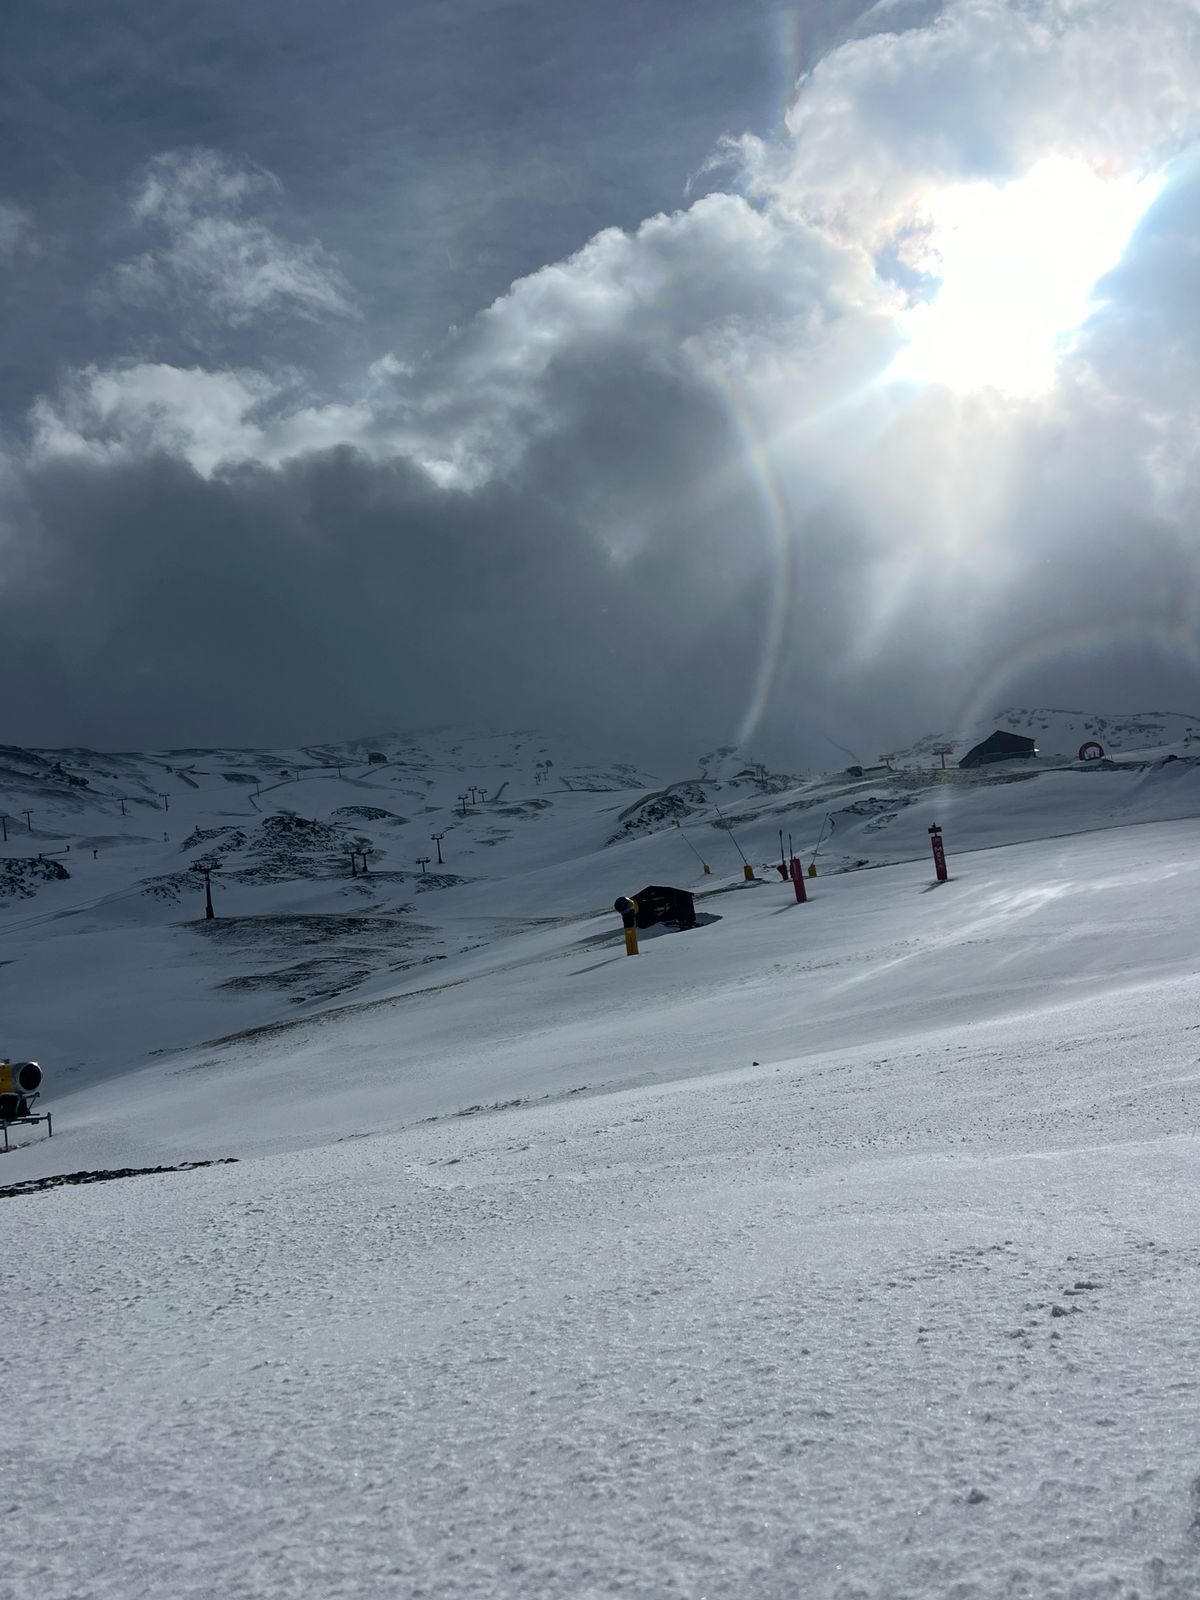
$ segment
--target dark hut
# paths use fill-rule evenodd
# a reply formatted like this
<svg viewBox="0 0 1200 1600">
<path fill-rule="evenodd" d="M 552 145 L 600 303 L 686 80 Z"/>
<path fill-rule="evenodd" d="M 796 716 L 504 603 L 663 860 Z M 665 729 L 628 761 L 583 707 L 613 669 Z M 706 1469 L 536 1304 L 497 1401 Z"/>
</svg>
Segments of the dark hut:
<svg viewBox="0 0 1200 1600">
<path fill-rule="evenodd" d="M 959 769 L 969 769 L 1000 761 L 1034 757 L 1037 753 L 1035 740 L 1004 730 L 996 730 L 993 734 L 972 748 L 958 763 Z"/>
<path fill-rule="evenodd" d="M 637 926 L 644 929 L 658 923 L 675 925 L 682 929 L 696 926 L 694 899 L 690 892 L 668 886 L 649 886 L 641 890 L 633 897 L 637 903 Z"/>
</svg>

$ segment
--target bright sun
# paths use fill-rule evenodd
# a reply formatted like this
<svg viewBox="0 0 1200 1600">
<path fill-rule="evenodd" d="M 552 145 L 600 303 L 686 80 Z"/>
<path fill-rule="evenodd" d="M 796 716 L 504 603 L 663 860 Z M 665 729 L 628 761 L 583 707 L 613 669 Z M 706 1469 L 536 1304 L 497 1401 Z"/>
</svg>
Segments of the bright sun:
<svg viewBox="0 0 1200 1600">
<path fill-rule="evenodd" d="M 1082 163 L 1055 156 L 1038 162 L 1025 177 L 1000 188 L 986 181 L 945 188 L 927 203 L 921 252 L 909 263 L 940 282 L 934 298 L 908 307 L 899 320 L 908 343 L 891 368 L 893 376 L 940 383 L 960 392 L 991 388 L 1022 396 L 1050 388 L 1064 338 L 1088 318 L 1095 283 L 1118 263 L 1133 229 L 1161 189 L 1161 180 L 1131 177 L 1104 178 Z"/>
</svg>

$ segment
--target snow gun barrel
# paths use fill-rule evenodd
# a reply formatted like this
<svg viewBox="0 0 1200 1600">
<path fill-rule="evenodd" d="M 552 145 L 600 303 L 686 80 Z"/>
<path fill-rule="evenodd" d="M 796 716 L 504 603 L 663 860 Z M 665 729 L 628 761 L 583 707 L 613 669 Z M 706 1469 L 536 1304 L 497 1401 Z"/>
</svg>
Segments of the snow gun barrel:
<svg viewBox="0 0 1200 1600">
<path fill-rule="evenodd" d="M 36 1062 L 15 1062 L 0 1062 L 0 1122 L 30 1115 L 30 1097 L 36 1098 L 42 1082 L 42 1071 Z"/>
<path fill-rule="evenodd" d="M 0 1064 L 0 1094 L 11 1093 L 25 1095 L 39 1091 L 43 1076 L 40 1066 L 35 1062 L 20 1062 L 14 1063 L 6 1061 Z"/>
</svg>

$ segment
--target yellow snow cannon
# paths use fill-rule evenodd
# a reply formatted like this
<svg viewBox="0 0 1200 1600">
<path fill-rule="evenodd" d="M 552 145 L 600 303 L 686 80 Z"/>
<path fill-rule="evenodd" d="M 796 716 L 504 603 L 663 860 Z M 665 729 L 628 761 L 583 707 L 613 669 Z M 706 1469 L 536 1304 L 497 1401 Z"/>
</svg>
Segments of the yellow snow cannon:
<svg viewBox="0 0 1200 1600">
<path fill-rule="evenodd" d="M 36 1099 L 42 1083 L 42 1070 L 36 1062 L 12 1062 L 7 1060 L 0 1063 L 0 1121 L 28 1116 L 31 1103 Z"/>
</svg>

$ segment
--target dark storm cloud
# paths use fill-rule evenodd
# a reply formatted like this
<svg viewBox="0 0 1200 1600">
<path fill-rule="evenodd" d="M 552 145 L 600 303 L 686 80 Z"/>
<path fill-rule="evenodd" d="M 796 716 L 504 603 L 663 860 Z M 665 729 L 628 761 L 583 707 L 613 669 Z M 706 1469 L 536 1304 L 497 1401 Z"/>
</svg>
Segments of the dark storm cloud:
<svg viewBox="0 0 1200 1600">
<path fill-rule="evenodd" d="M 941 9 L 880 4 L 803 85 L 786 134 L 737 145 L 749 199 L 715 167 L 683 210 L 650 216 L 673 161 L 694 174 L 729 121 L 682 92 L 680 74 L 708 61 L 713 83 L 748 82 L 746 20 L 722 57 L 716 11 L 662 12 L 638 36 L 647 91 L 627 38 L 541 8 L 356 10 L 332 44 L 315 11 L 289 10 L 262 61 L 300 60 L 264 82 L 264 104 L 250 114 L 253 21 L 230 23 L 211 53 L 216 13 L 175 15 L 177 56 L 143 39 L 132 76 L 163 68 L 182 98 L 150 120 L 173 137 L 136 149 L 134 103 L 108 85 L 132 120 L 110 135 L 124 160 L 89 289 L 89 337 L 66 317 L 71 359 L 40 377 L 28 416 L 6 434 L 0 620 L 10 652 L 8 738 L 33 743 L 160 744 L 297 741 L 442 720 L 577 725 L 644 757 L 657 744 L 692 752 L 740 736 L 793 767 L 837 758 L 822 729 L 867 757 L 974 710 L 989 693 L 1096 704 L 1195 699 L 1198 328 L 1189 263 L 1200 235 L 1189 116 L 1200 74 L 1191 0 L 1113 8 L 1058 0 L 955 0 Z M 1042 153 L 1077 154 L 1106 170 L 1173 159 L 1167 184 L 1048 394 L 1018 397 L 881 381 L 900 344 L 894 317 L 905 289 L 886 275 L 928 185 L 966 177 L 1019 178 Z M 66 252 L 52 203 L 33 210 L 20 186 L 9 282 Z M 468 51 L 471 72 L 450 97 L 451 58 L 472 18 L 479 49 L 504 13 L 493 72 Z M 340 191 L 314 129 L 364 135 Z M 228 78 L 220 126 L 247 132 L 238 150 L 219 149 L 199 110 Z M 411 92 L 408 113 L 386 117 L 378 56 Z M 458 299 L 474 313 L 448 338 L 430 339 L 432 312 Z M 343 75 L 369 21 L 375 52 L 357 95 Z M 533 28 L 551 67 L 593 58 L 566 83 L 519 52 Z M 398 44 L 420 22 L 427 50 L 422 75 Z M 384 126 L 412 131 L 413 149 L 384 157 Z M 112 61 L 133 6 L 100 31 Z M 595 161 L 605 176 L 561 201 Z M 397 195 L 385 223 L 365 195 Z M 297 143 L 286 152 L 268 129 L 287 123 Z M 479 242 L 490 227 L 506 241 L 494 257 Z"/>
<path fill-rule="evenodd" d="M 736 722 L 752 684 L 758 630 L 746 620 L 763 614 L 768 574 L 752 542 L 732 556 L 728 526 L 746 512 L 736 491 L 693 508 L 686 484 L 707 481 L 706 464 L 727 449 L 726 421 L 701 392 L 639 364 L 633 348 L 566 362 L 548 379 L 548 392 L 569 396 L 571 449 L 558 431 L 534 450 L 518 477 L 466 492 L 441 488 L 408 462 L 372 462 L 348 448 L 307 456 L 272 470 L 249 465 L 209 478 L 165 454 L 120 462 L 58 459 L 25 479 L 21 520 L 41 532 L 0 591 L 0 622 L 11 643 L 9 731 L 23 742 L 169 743 L 298 740 L 436 720 L 548 720 L 621 736 L 643 750 L 667 730 L 673 748 L 697 745 Z M 598 534 L 673 494 L 685 524 L 617 559 Z"/>
<path fill-rule="evenodd" d="M 56 462 L 26 479 L 25 525 L 41 529 L 36 560 L 9 574 L 0 605 L 10 664 L 9 736 L 28 743 L 289 742 L 429 721 L 542 722 L 582 728 L 642 755 L 662 746 L 684 755 L 742 728 L 778 607 L 783 639 L 755 735 L 763 749 L 798 766 L 831 758 L 822 728 L 872 755 L 904 729 L 949 718 L 996 655 L 1096 628 L 1115 640 L 1131 611 L 1164 628 L 1188 608 L 1191 555 L 1138 513 L 1120 459 L 1120 428 L 1097 414 L 1067 456 L 1036 427 L 1018 439 L 1020 499 L 1007 509 L 1010 570 L 988 574 L 922 557 L 898 615 L 861 659 L 857 648 L 872 626 L 881 556 L 873 534 L 839 497 L 821 498 L 790 526 L 795 559 L 780 565 L 759 491 L 717 398 L 683 371 L 662 371 L 637 341 L 571 352 L 545 377 L 542 395 L 559 420 L 510 479 L 466 491 L 440 489 L 412 464 L 374 462 L 347 448 L 264 468 L 248 465 L 206 478 L 175 458 Z M 1136 640 L 1122 644 L 1122 687 L 1159 661 Z"/>
<path fill-rule="evenodd" d="M 0 53 L 0 203 L 24 208 L 46 241 L 35 271 L 27 261 L 3 287 L 7 347 L 0 373 L 0 418 L 26 406 L 63 368 L 131 356 L 189 363 L 204 355 L 192 319 L 119 316 L 96 282 L 131 255 L 128 206 L 148 165 L 165 152 L 199 148 L 273 174 L 282 185 L 281 233 L 301 241 L 322 239 L 342 263 L 365 321 L 325 343 L 244 329 L 239 348 L 215 338 L 214 358 L 235 364 L 302 359 L 336 381 L 386 348 L 415 358 L 526 274 L 569 253 L 602 226 L 628 226 L 681 200 L 688 180 L 724 132 L 770 132 L 800 71 L 865 9 L 865 0 L 839 0 L 781 10 L 774 0 L 664 0 L 651 8 L 635 0 L 566 7 L 539 0 L 412 0 L 353 0 L 333 8 L 323 0 L 247 5 L 240 0 L 61 0 L 53 6 L 8 8 Z"/>
<path fill-rule="evenodd" d="M 38 569 L 6 589 L 2 613 L 19 643 L 20 668 L 10 683 L 16 737 L 36 743 L 46 731 L 46 682 L 63 697 L 56 716 L 100 742 L 171 744 L 181 737 L 224 742 L 304 738 L 464 713 L 500 714 L 517 681 L 533 686 L 537 656 L 568 657 L 569 616 L 585 580 L 586 550 L 563 563 L 564 531 L 503 492 L 467 499 L 435 490 L 409 467 L 372 465 L 344 450 L 295 462 L 276 472 L 249 467 L 220 479 L 205 479 L 181 462 L 163 457 L 114 467 L 78 462 L 32 481 L 28 508 L 46 530 Z"/>
</svg>

